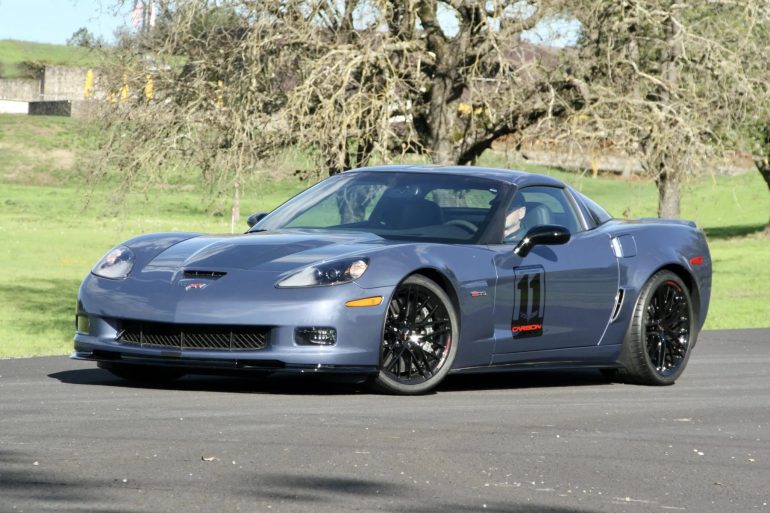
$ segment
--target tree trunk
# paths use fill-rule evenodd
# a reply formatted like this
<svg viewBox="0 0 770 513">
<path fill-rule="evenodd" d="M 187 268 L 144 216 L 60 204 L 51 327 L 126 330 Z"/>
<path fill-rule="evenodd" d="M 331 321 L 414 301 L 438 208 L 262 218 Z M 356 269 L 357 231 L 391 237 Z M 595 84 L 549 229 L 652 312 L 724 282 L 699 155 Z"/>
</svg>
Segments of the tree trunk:
<svg viewBox="0 0 770 513">
<path fill-rule="evenodd" d="M 457 152 L 455 146 L 452 142 L 452 127 L 450 109 L 448 98 L 450 94 L 451 82 L 446 75 L 434 78 L 432 86 L 429 117 L 430 131 L 430 148 L 432 163 L 437 164 L 448 165 L 457 164 Z"/>
<path fill-rule="evenodd" d="M 767 185 L 770 192 L 770 158 L 766 159 L 756 159 L 755 162 L 756 166 Z M 770 220 L 769 220 L 765 227 L 764 232 L 765 236 L 770 237 Z"/>
<path fill-rule="evenodd" d="M 677 165 L 667 167 L 666 162 L 678 162 L 677 156 L 665 158 L 665 153 L 659 162 L 661 162 L 659 172 L 656 178 L 656 182 L 658 189 L 658 217 L 678 219 L 680 215 L 680 169 Z M 667 59 L 664 63 L 664 77 L 667 83 L 667 89 L 664 89 L 661 95 L 663 103 L 667 104 L 673 101 L 675 96 L 673 92 L 677 90 L 679 81 L 678 60 L 684 53 L 682 28 L 674 18 L 672 13 L 667 22 L 667 32 L 668 54 Z"/>
<path fill-rule="evenodd" d="M 231 211 L 231 233 L 235 233 L 236 228 L 239 222 L 240 214 L 240 202 L 241 198 L 240 189 L 240 166 L 238 166 L 236 172 L 236 176 L 234 180 L 234 188 L 233 205 Z"/>
<path fill-rule="evenodd" d="M 663 218 L 679 219 L 680 215 L 680 188 L 679 179 L 676 173 L 671 173 L 668 171 L 663 171 L 656 179 L 656 183 L 658 190 L 658 217 Z"/>
</svg>

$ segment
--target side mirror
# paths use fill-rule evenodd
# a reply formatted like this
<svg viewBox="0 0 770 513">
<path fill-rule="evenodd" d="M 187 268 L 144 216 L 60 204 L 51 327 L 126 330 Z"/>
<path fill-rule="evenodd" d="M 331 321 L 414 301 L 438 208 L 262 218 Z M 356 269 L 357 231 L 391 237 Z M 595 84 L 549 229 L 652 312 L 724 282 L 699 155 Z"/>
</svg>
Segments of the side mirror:
<svg viewBox="0 0 770 513">
<path fill-rule="evenodd" d="M 249 216 L 247 220 L 247 225 L 251 228 L 269 214 L 264 212 L 263 212 L 261 213 L 255 213 Z"/>
<path fill-rule="evenodd" d="M 513 250 L 515 254 L 521 257 L 525 257 L 536 245 L 561 245 L 567 243 L 570 239 L 570 233 L 565 227 L 554 225 L 540 225 L 531 228 Z"/>
</svg>

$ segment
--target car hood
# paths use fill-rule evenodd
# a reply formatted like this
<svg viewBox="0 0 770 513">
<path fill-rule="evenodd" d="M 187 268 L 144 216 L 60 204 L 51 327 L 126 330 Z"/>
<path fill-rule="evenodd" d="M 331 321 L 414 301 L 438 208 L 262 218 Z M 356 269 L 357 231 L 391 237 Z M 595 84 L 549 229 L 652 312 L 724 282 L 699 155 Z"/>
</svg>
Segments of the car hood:
<svg viewBox="0 0 770 513">
<path fill-rule="evenodd" d="M 292 230 L 288 231 L 254 232 L 241 235 L 205 236 L 194 237 L 174 244 L 158 254 L 145 265 L 144 270 L 153 271 L 237 269 L 282 272 L 306 266 L 313 263 L 364 252 L 378 246 L 393 244 L 373 234 L 358 232 L 333 232 L 317 230 Z"/>
</svg>

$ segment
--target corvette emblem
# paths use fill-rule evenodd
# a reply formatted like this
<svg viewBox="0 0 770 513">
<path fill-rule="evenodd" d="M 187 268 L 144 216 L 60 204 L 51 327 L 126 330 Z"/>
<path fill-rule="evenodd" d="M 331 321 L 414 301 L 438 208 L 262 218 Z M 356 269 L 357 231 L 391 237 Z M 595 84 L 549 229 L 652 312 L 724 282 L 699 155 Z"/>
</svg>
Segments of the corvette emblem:
<svg viewBox="0 0 770 513">
<path fill-rule="evenodd" d="M 188 282 L 180 284 L 185 287 L 185 291 L 196 290 L 201 290 L 207 287 L 209 283 L 201 282 Z"/>
</svg>

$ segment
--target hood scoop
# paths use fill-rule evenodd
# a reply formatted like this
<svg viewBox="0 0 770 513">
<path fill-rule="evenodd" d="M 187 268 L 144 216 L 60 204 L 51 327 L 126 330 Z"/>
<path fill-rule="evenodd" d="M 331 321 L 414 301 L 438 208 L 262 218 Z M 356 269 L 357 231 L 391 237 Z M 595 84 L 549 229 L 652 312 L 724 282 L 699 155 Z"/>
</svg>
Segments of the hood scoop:
<svg viewBox="0 0 770 513">
<path fill-rule="evenodd" d="M 184 270 L 183 275 L 184 278 L 191 278 L 214 279 L 218 279 L 226 275 L 228 273 L 221 271 L 195 270 Z"/>
</svg>

